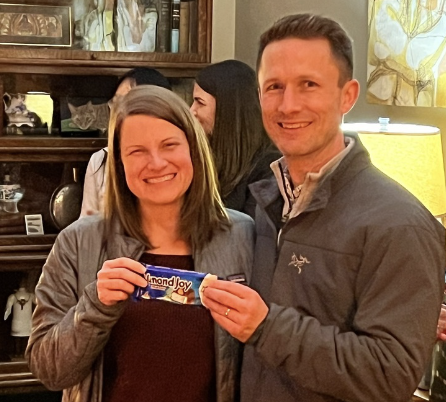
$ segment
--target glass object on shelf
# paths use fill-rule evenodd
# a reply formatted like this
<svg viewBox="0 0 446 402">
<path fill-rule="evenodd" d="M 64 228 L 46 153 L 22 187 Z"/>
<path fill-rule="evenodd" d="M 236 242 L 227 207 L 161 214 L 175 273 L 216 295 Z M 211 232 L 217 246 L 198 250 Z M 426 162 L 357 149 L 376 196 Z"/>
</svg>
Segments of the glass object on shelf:
<svg viewBox="0 0 446 402">
<path fill-rule="evenodd" d="M 21 188 L 19 184 L 12 184 L 10 180 L 10 175 L 6 173 L 3 182 L 0 186 L 0 210 L 10 213 L 18 213 L 17 203 L 23 198 L 24 193 L 24 189 Z"/>
<path fill-rule="evenodd" d="M 53 222 L 60 231 L 79 218 L 81 210 L 83 190 L 82 186 L 78 179 L 78 169 L 73 167 L 73 177 L 71 182 L 59 185 L 54 191 L 51 197 L 50 204 L 50 212 Z"/>
</svg>

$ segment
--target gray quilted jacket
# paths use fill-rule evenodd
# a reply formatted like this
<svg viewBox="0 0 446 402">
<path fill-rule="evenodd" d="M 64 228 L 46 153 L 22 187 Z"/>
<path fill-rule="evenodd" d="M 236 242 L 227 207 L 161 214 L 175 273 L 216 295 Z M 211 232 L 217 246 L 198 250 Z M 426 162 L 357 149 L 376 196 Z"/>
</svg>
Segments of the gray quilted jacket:
<svg viewBox="0 0 446 402">
<path fill-rule="evenodd" d="M 105 260 L 124 256 L 138 260 L 145 248 L 137 241 L 122 234 L 122 229 L 117 225 L 113 236 L 106 238 L 104 221 L 97 217 L 88 217 L 77 221 L 60 233 L 43 269 L 39 282 L 36 288 L 37 306 L 33 316 L 33 327 L 26 354 L 32 372 L 50 390 L 63 390 L 63 402 L 100 402 L 102 398 L 102 351 L 109 337 L 110 331 L 125 309 L 126 302 L 113 306 L 105 306 L 98 300 L 96 288 L 96 275 Z M 254 224 L 249 217 L 236 211 L 228 210 L 233 225 L 230 230 L 218 232 L 204 251 L 194 254 L 195 270 L 205 272 L 210 272 L 226 279 L 229 275 L 244 273 L 249 281 L 251 271 L 254 242 Z M 220 328 L 215 326 L 216 346 L 217 402 L 231 402 L 237 400 L 239 392 L 240 344 Z"/>
</svg>

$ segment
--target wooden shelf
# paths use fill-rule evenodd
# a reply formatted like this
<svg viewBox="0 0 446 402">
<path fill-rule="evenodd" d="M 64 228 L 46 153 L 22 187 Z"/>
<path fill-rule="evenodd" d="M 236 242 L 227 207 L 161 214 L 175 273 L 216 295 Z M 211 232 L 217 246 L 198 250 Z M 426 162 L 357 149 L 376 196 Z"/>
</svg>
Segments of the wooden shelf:
<svg viewBox="0 0 446 402">
<path fill-rule="evenodd" d="M 107 145 L 107 138 L 69 138 L 50 136 L 43 137 L 0 136 L 0 160 L 3 162 L 15 162 L 19 161 L 34 162 L 61 162 L 88 161 L 92 153 L 96 152 Z"/>
<path fill-rule="evenodd" d="M 0 236 L 0 261 L 1 271 L 26 271 L 36 269 L 40 270 L 45 262 L 50 251 L 53 245 L 57 235 L 50 235 L 18 235 Z"/>
<path fill-rule="evenodd" d="M 212 1 L 213 0 L 197 0 L 197 35 L 196 52 L 184 53 L 98 51 L 93 51 L 71 48 L 9 45 L 0 45 L 0 73 L 21 73 L 44 74 L 85 75 L 119 75 L 131 68 L 142 66 L 155 68 L 168 77 L 195 77 L 196 73 L 211 62 Z M 24 1 L 29 4 L 38 3 L 33 0 Z"/>
<path fill-rule="evenodd" d="M 2 60 L 0 67 L 0 73 L 16 73 L 19 71 L 24 74 L 54 74 L 73 75 L 102 75 L 120 76 L 127 72 L 129 69 L 142 66 L 155 68 L 167 77 L 176 78 L 194 78 L 201 69 L 209 65 L 208 62 L 191 63 L 189 62 L 173 63 L 157 61 L 144 62 L 132 61 L 118 61 L 114 62 L 106 61 L 53 60 L 50 62 L 44 60 L 38 59 L 31 60 L 27 59 L 18 59 L 11 58 Z"/>
<path fill-rule="evenodd" d="M 44 390 L 44 388 L 40 381 L 35 378 L 30 371 L 26 361 L 22 359 L 21 361 L 7 362 L 0 362 L 0 395 L 15 393 L 18 388 L 27 392 Z"/>
</svg>

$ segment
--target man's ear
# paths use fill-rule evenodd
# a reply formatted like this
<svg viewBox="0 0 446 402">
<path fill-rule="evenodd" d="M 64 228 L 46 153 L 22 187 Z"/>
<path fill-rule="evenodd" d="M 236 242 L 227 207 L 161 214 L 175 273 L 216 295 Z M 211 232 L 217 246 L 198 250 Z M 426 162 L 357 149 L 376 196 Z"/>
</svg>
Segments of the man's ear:
<svg viewBox="0 0 446 402">
<path fill-rule="evenodd" d="M 342 97 L 341 110 L 342 114 L 346 114 L 352 109 L 356 102 L 359 96 L 360 91 L 360 87 L 359 83 L 356 79 L 352 79 L 345 83 L 342 89 Z"/>
</svg>

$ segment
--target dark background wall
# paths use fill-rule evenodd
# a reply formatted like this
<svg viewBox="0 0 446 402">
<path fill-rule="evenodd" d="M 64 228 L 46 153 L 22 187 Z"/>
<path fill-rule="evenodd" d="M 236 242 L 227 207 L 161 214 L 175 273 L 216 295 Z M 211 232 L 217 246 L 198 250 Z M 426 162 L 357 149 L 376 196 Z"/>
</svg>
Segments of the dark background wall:
<svg viewBox="0 0 446 402">
<path fill-rule="evenodd" d="M 355 77 L 359 80 L 362 89 L 359 100 L 354 108 L 345 118 L 345 122 L 377 122 L 378 117 L 389 117 L 391 123 L 409 123 L 431 125 L 441 128 L 444 154 L 446 149 L 446 108 L 408 107 L 387 106 L 368 104 L 365 97 L 367 64 L 368 22 L 368 0 L 237 0 L 236 13 L 235 58 L 242 60 L 254 67 L 256 58 L 258 39 L 261 33 L 267 29 L 273 22 L 284 15 L 305 12 L 311 12 L 330 17 L 340 22 L 353 39 L 355 55 Z"/>
</svg>

